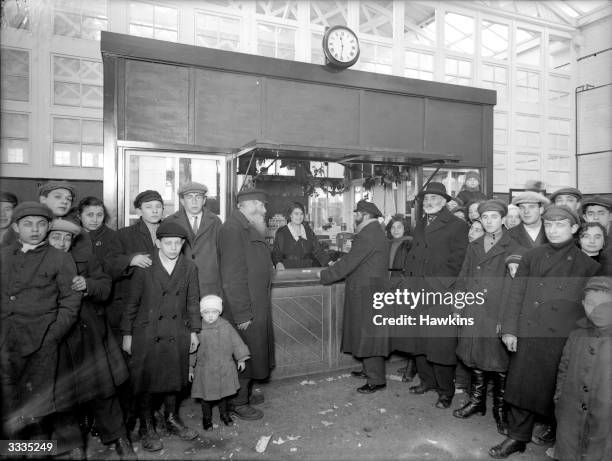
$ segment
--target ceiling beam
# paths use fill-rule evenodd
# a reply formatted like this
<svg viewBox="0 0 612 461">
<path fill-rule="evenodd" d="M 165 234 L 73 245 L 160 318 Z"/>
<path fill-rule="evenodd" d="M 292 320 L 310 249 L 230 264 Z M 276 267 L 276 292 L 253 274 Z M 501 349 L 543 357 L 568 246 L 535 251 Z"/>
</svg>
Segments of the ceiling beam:
<svg viewBox="0 0 612 461">
<path fill-rule="evenodd" d="M 612 6 L 609 2 L 583 16 L 578 19 L 577 24 L 579 28 L 583 27 L 589 24 L 612 15 Z"/>
</svg>

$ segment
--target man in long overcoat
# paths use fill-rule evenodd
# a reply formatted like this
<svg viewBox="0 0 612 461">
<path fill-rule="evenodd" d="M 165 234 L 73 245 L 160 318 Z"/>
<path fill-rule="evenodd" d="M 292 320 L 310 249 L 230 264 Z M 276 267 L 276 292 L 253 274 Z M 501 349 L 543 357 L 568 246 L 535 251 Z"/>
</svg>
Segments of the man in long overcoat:
<svg viewBox="0 0 612 461">
<path fill-rule="evenodd" d="M 446 207 L 446 203 L 450 198 L 443 183 L 432 182 L 417 196 L 422 200 L 425 216 L 416 226 L 411 250 L 406 258 L 405 277 L 401 287 L 413 292 L 438 293 L 451 292 L 464 259 L 468 242 L 467 236 L 468 228 L 466 223 L 452 214 Z M 446 326 L 434 326 L 422 322 L 417 329 L 404 339 L 404 351 L 416 355 L 417 370 L 422 382 L 418 385 L 411 387 L 410 392 L 417 394 L 422 394 L 430 390 L 436 390 L 440 396 L 435 405 L 439 408 L 449 408 L 455 392 L 454 373 L 457 360 L 455 352 L 457 344 L 457 327 L 450 324 Z M 429 316 L 428 319 L 447 319 L 454 314 L 452 306 L 428 305 L 417 306 L 411 313 L 420 320 L 421 316 Z"/>
<path fill-rule="evenodd" d="M 531 249 L 548 242 L 544 231 L 541 216 L 545 208 L 550 202 L 546 197 L 539 193 L 534 191 L 526 191 L 516 196 L 512 201 L 513 205 L 518 206 L 521 223 L 509 230 L 509 235 L 520 245 L 526 249 Z"/>
<path fill-rule="evenodd" d="M 332 266 L 320 272 L 320 277 L 323 284 L 330 284 L 345 278 L 345 292 L 341 350 L 363 360 L 363 373 L 353 373 L 367 378 L 367 383 L 356 390 L 361 393 L 369 394 L 386 387 L 385 366 L 384 360 L 390 351 L 389 338 L 385 327 L 373 324 L 373 293 L 384 291 L 388 277 L 388 245 L 385 233 L 377 218 L 382 214 L 375 204 L 363 200 L 358 202 L 354 211 L 356 230 L 356 234 L 349 253 Z"/>
<path fill-rule="evenodd" d="M 184 255 L 196 264 L 198 270 L 200 298 L 210 294 L 220 294 L 219 275 L 219 269 L 217 255 L 217 238 L 222 223 L 217 215 L 205 207 L 208 189 L 205 185 L 195 182 L 189 182 L 180 187 L 178 192 L 181 205 L 181 209 L 172 215 L 166 218 L 166 222 L 175 222 L 182 226 L 187 232 L 187 239 L 183 248 Z"/>
<path fill-rule="evenodd" d="M 580 303 L 586 280 L 597 272 L 599 265 L 574 245 L 573 235 L 579 227 L 578 215 L 565 206 L 550 205 L 543 214 L 544 226 L 549 242 L 526 253 L 522 259 L 512 285 L 502 324 L 502 338 L 511 354 L 506 386 L 505 399 L 509 406 L 508 423 L 508 438 L 488 451 L 493 458 L 505 458 L 513 453 L 525 451 L 526 442 L 531 440 L 536 415 L 551 421 L 555 418 L 553 400 L 558 365 L 566 339 L 583 313 Z"/>
<path fill-rule="evenodd" d="M 263 418 L 263 412 L 250 406 L 252 379 L 262 380 L 268 378 L 271 370 L 274 366 L 274 345 L 271 309 L 271 282 L 272 264 L 270 250 L 265 240 L 265 204 L 267 197 L 265 192 L 255 189 L 250 189 L 237 194 L 238 210 L 233 213 L 221 227 L 218 238 L 219 263 L 224 302 L 223 317 L 236 327 L 241 337 L 251 351 L 251 359 L 246 362 L 245 370 L 239 373 L 240 390 L 232 402 L 232 412 L 241 419 L 253 420 Z"/>
</svg>

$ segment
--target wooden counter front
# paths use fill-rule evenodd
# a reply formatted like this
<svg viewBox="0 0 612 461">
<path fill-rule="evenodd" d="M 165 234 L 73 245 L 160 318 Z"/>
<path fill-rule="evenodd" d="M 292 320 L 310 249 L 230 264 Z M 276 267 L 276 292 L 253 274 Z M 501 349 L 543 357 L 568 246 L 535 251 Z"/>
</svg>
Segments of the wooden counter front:
<svg viewBox="0 0 612 461">
<path fill-rule="evenodd" d="M 272 379 L 303 375 L 346 368 L 359 363 L 350 356 L 339 351 L 342 332 L 342 317 L 344 298 L 344 283 L 325 286 L 321 284 L 317 274 L 322 268 L 310 268 L 308 269 L 291 269 L 276 272 L 272 284 L 272 311 L 275 340 L 276 368 L 272 372 Z"/>
</svg>

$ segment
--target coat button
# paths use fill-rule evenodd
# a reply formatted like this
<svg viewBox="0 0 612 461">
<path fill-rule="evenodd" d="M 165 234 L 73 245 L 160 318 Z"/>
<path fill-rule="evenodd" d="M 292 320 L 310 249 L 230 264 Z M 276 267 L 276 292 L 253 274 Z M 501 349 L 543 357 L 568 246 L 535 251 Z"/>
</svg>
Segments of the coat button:
<svg viewBox="0 0 612 461">
<path fill-rule="evenodd" d="M 582 388 L 582 389 L 584 392 L 588 392 L 588 388 L 585 384 Z"/>
<path fill-rule="evenodd" d="M 16 296 L 13 295 L 12 297 L 11 295 L 9 299 L 12 301 L 15 301 L 16 300 Z"/>
<path fill-rule="evenodd" d="M 155 340 L 155 342 L 160 342 L 161 338 L 160 337 L 156 337 Z"/>
<path fill-rule="evenodd" d="M 176 314 L 172 316 L 172 319 L 176 319 L 177 317 L 177 315 Z"/>
<path fill-rule="evenodd" d="M 162 292 L 162 296 L 166 296 L 166 292 L 164 292 L 166 291 Z"/>
<path fill-rule="evenodd" d="M 192 259 L 195 260 L 196 258 L 195 254 L 192 254 Z"/>
<path fill-rule="evenodd" d="M 593 355 L 595 354 L 595 350 L 591 345 L 589 348 L 589 352 L 592 356 Z"/>
<path fill-rule="evenodd" d="M 583 411 L 587 411 L 587 406 L 584 402 L 581 406 L 581 407 Z"/>
<path fill-rule="evenodd" d="M 539 306 L 539 302 L 535 301 L 537 302 L 534 302 L 534 306 L 537 307 Z"/>
<path fill-rule="evenodd" d="M 477 270 L 481 270 L 481 266 L 477 266 L 476 268 Z"/>
<path fill-rule="evenodd" d="M 160 315 L 158 319 L 158 320 L 162 320 L 163 319 L 163 315 Z"/>
</svg>

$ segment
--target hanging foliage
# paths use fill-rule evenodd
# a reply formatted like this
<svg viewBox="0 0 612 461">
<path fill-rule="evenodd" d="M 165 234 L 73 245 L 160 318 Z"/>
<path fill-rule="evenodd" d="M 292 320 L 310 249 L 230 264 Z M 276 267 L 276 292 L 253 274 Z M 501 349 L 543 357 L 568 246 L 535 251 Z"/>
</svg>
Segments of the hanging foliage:
<svg viewBox="0 0 612 461">
<path fill-rule="evenodd" d="M 385 166 L 378 170 L 379 174 L 365 176 L 363 186 L 365 190 L 372 190 L 376 185 L 380 185 L 385 189 L 390 186 L 398 185 L 403 181 L 409 180 L 409 173 L 404 167 L 394 166 Z"/>
<path fill-rule="evenodd" d="M 309 196 L 317 196 L 318 194 L 317 189 L 321 189 L 324 194 L 328 194 L 334 196 L 342 193 L 348 188 L 344 180 L 339 178 L 338 179 L 325 177 L 325 169 L 323 165 L 311 171 L 309 161 L 301 161 L 297 163 L 295 171 L 295 179 L 297 183 L 301 185 L 304 195 Z"/>
</svg>

